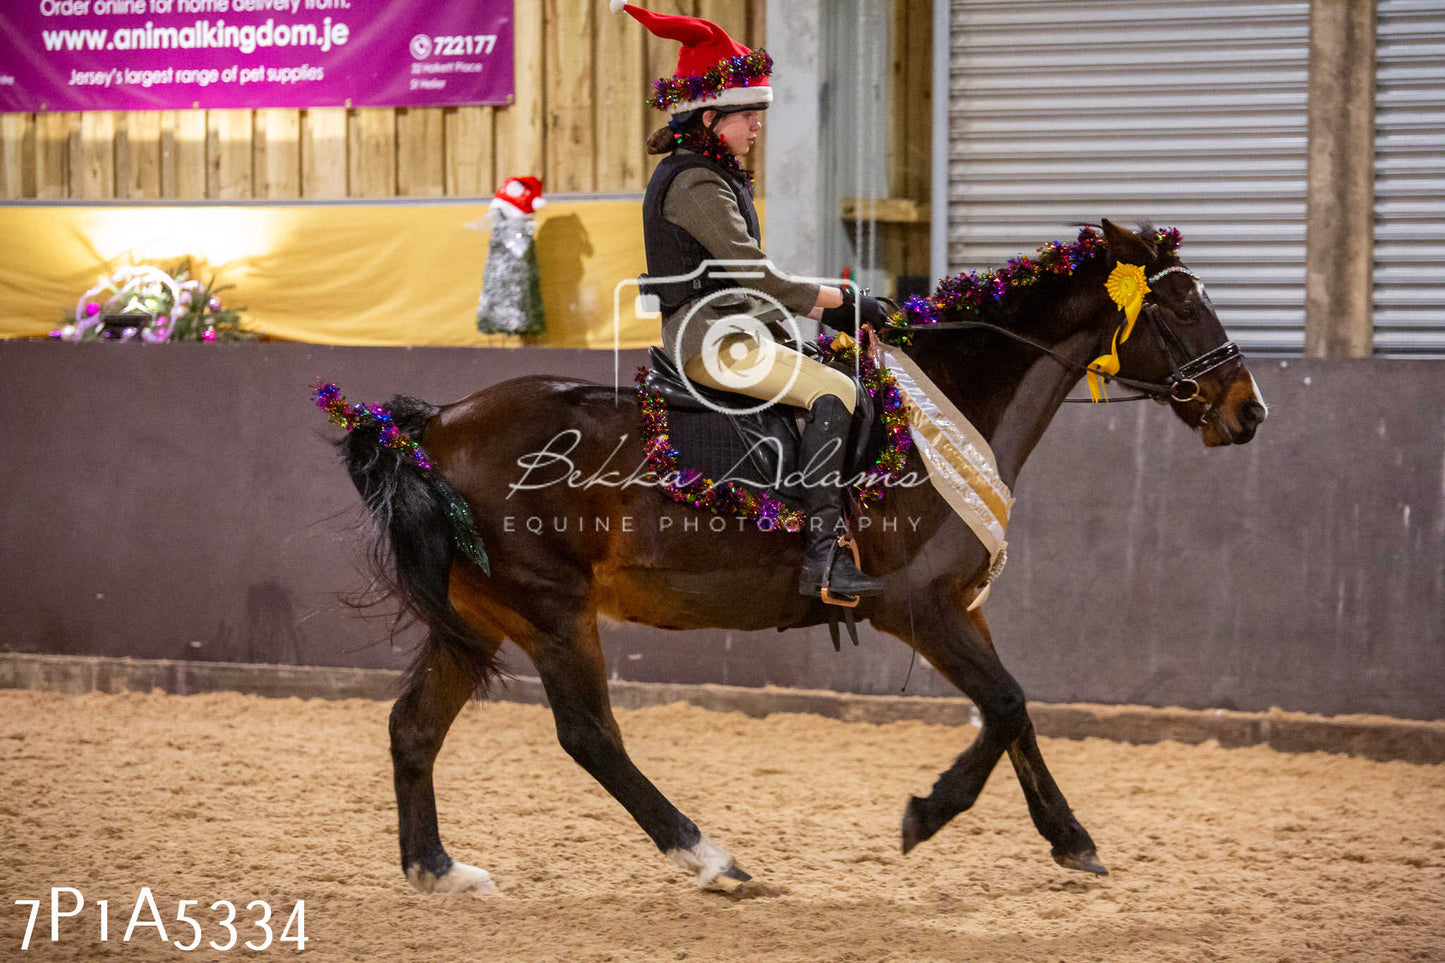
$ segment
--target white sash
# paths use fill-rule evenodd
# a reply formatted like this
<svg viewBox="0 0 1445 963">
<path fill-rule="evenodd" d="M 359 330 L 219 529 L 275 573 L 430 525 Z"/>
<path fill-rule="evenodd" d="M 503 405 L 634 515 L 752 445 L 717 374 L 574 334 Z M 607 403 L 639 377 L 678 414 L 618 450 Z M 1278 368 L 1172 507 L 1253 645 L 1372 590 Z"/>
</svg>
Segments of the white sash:
<svg viewBox="0 0 1445 963">
<path fill-rule="evenodd" d="M 980 605 L 1006 562 L 1005 533 L 1014 499 L 1000 477 L 991 448 L 980 434 L 909 357 L 902 353 L 884 348 L 881 356 L 898 384 L 913 441 L 927 467 L 931 484 L 981 541 L 990 555 L 989 577 L 969 608 L 973 609 Z"/>
</svg>

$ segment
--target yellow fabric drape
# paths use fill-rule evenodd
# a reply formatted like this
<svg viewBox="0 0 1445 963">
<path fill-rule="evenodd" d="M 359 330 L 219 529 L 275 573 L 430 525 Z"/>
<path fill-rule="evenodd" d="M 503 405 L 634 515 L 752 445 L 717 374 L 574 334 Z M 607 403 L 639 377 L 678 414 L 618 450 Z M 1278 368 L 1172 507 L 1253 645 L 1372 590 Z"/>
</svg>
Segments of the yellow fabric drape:
<svg viewBox="0 0 1445 963">
<path fill-rule="evenodd" d="M 614 342 L 614 297 L 621 306 L 615 328 L 619 347 L 636 348 L 659 342 L 660 319 L 635 313 L 636 278 L 645 268 L 639 200 L 571 201 L 557 198 L 539 213 L 536 240 L 547 325 L 544 335 L 527 339 L 478 333 L 474 323 L 488 241 L 486 203 L 289 205 L 0 206 L 0 338 L 42 336 L 59 325 L 96 278 L 130 262 L 169 266 L 189 255 L 195 276 L 234 287 L 221 295 L 226 306 L 243 308 L 246 327 L 286 340 L 349 345 L 528 345 L 611 348 Z"/>
</svg>

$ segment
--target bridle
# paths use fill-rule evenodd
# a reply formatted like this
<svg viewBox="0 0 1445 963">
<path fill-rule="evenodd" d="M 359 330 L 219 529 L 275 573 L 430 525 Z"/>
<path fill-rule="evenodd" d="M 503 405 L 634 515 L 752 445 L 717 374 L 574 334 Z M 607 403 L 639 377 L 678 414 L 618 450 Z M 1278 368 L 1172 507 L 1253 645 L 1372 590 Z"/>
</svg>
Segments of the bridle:
<svg viewBox="0 0 1445 963">
<path fill-rule="evenodd" d="M 891 333 L 956 329 L 987 329 L 1034 348 L 1054 358 L 1067 367 L 1082 372 L 1094 371 L 1106 382 L 1115 382 L 1137 390 L 1138 394 L 1108 400 L 1117 401 L 1153 400 L 1163 403 L 1199 403 L 1204 407 L 1195 427 L 1201 427 L 1218 416 L 1224 390 L 1212 403 L 1201 394 L 1199 378 L 1233 363 L 1235 372 L 1245 364 L 1245 357 L 1235 343 L 1229 340 L 1189 360 L 1189 351 L 1177 334 L 1162 320 L 1162 310 L 1151 292 L 1144 300 L 1142 310 L 1148 326 L 1172 369 L 1161 383 L 1108 374 L 1064 356 L 1046 345 L 996 324 L 984 321 L 949 321 L 926 324 L 890 325 L 876 333 L 885 337 Z M 1167 275 L 1178 273 L 1199 281 L 1198 277 L 1186 267 L 1176 265 L 1165 268 L 1146 279 L 1150 285 Z M 1067 403 L 1092 403 L 1091 398 L 1068 398 Z"/>
</svg>

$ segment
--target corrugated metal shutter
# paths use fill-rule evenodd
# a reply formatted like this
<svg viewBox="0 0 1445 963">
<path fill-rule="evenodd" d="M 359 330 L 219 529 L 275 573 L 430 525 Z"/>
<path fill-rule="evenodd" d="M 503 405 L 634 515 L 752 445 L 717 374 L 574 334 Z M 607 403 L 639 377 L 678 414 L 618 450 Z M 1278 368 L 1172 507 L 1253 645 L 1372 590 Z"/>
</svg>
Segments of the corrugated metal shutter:
<svg viewBox="0 0 1445 963">
<path fill-rule="evenodd" d="M 1445 356 L 1445 10 L 1439 0 L 1379 0 L 1377 32 L 1374 312 L 1375 353 L 1381 356 Z"/>
<path fill-rule="evenodd" d="M 951 0 L 949 150 L 949 270 L 992 267 L 1049 239 L 1070 237 L 1080 222 L 1147 220 L 1183 231 L 1185 261 L 1203 276 L 1227 329 L 1247 352 L 1303 353 L 1306 196 L 1309 3 L 1106 0 Z"/>
</svg>

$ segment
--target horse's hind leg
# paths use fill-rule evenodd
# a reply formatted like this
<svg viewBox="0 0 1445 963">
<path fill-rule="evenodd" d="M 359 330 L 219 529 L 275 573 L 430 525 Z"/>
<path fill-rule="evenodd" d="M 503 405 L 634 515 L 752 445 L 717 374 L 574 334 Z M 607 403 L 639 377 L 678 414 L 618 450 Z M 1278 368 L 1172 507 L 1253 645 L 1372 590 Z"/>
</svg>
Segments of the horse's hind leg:
<svg viewBox="0 0 1445 963">
<path fill-rule="evenodd" d="M 984 725 L 975 740 L 938 779 L 927 797 L 912 797 L 906 809 L 902 827 L 904 853 L 933 835 L 954 817 L 972 806 L 1004 751 L 1008 751 L 1016 769 L 1036 828 L 1051 844 L 1055 860 L 1067 867 L 1102 873 L 1091 838 L 1074 817 L 1043 762 L 1028 714 L 1023 690 L 998 659 L 982 614 L 916 600 L 916 631 L 910 631 L 908 616 L 874 619 L 879 626 L 906 640 L 977 705 Z"/>
<path fill-rule="evenodd" d="M 429 638 L 408 674 L 405 689 L 393 707 L 389 720 L 402 866 L 409 881 L 421 892 L 451 893 L 464 892 L 480 897 L 498 892 L 487 871 L 452 860 L 440 843 L 433 785 L 433 765 L 450 725 L 475 690 L 479 680 L 470 658 L 444 644 Z"/>
<path fill-rule="evenodd" d="M 695 877 L 699 887 L 728 890 L 751 878 L 737 866 L 731 855 L 708 840 L 691 820 L 683 814 L 635 767 L 624 747 L 621 733 L 610 708 L 604 662 L 594 614 L 588 612 L 577 620 L 575 632 L 566 637 L 540 636 L 527 647 L 545 688 L 553 712 L 558 738 L 564 750 L 604 787 L 628 811 L 664 854 Z"/>
</svg>

